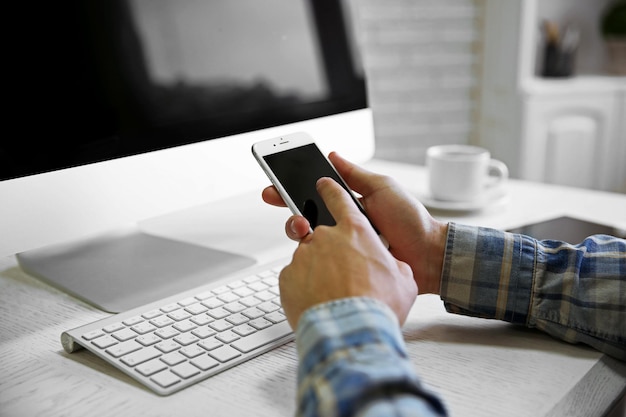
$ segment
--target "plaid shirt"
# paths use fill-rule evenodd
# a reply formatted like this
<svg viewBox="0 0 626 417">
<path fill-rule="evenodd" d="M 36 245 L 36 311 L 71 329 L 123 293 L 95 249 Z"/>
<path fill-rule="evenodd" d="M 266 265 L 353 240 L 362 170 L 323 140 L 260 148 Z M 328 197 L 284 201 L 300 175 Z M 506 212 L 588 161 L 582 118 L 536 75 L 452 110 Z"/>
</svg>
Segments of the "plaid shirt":
<svg viewBox="0 0 626 417">
<path fill-rule="evenodd" d="M 299 321 L 296 338 L 299 357 L 298 382 L 298 416 L 440 416 L 445 414 L 442 404 L 438 398 L 422 386 L 408 357 L 397 318 L 388 306 L 374 299 L 357 297 L 333 301 L 313 307 L 306 311 Z"/>
<path fill-rule="evenodd" d="M 442 278 L 441 296 L 448 311 L 480 317 L 498 319 L 540 329 L 557 338 L 572 343 L 584 343 L 621 360 L 626 360 L 626 240 L 604 235 L 595 235 L 576 245 L 555 241 L 538 241 L 529 237 L 490 229 L 465 226 L 451 223 L 449 227 L 447 249 Z"/>
<path fill-rule="evenodd" d="M 489 229 L 464 226 L 450 223 L 440 296 L 449 312 L 504 320 L 540 329 L 560 339 L 574 343 L 585 343 L 619 359 L 626 360 L 626 241 L 608 236 L 592 236 L 577 246 L 554 241 L 538 241 L 528 237 Z M 309 309 L 300 319 L 296 339 L 300 359 L 298 379 L 298 416 L 430 416 L 445 415 L 445 409 L 437 396 L 423 387 L 408 358 L 396 317 L 386 305 L 368 298 L 351 298 L 329 302 Z"/>
</svg>

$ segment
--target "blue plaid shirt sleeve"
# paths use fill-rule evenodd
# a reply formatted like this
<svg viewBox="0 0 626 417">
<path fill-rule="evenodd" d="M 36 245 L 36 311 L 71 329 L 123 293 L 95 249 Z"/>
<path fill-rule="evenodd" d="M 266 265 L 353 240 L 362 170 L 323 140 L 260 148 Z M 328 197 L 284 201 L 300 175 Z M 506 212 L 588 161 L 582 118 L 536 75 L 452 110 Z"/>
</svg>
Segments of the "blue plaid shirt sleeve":
<svg viewBox="0 0 626 417">
<path fill-rule="evenodd" d="M 299 357 L 298 380 L 298 416 L 361 416 L 365 417 L 388 416 L 438 416 L 445 415 L 443 404 L 436 395 L 423 387 L 408 357 L 398 322 L 393 312 L 385 304 L 369 298 L 357 297 L 332 301 L 316 306 L 306 311 L 300 319 L 296 333 L 296 340 Z"/>
<path fill-rule="evenodd" d="M 572 343 L 584 343 L 621 360 L 626 360 L 626 241 L 612 236 L 594 235 L 575 245 L 552 240 L 539 241 L 527 236 L 483 228 L 479 228 L 450 223 L 441 286 L 441 297 L 449 312 L 503 320 L 539 329 L 559 339 Z"/>
</svg>

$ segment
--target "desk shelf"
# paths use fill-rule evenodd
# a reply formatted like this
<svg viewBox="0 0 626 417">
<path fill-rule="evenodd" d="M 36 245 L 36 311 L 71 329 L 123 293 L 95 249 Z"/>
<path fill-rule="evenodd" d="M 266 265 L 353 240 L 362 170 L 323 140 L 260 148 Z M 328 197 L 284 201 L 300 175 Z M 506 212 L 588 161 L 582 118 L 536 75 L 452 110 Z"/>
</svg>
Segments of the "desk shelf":
<svg viewBox="0 0 626 417">
<path fill-rule="evenodd" d="M 589 74 L 582 74 L 567 78 L 543 78 L 536 76 L 540 18 L 538 0 L 516 0 L 504 2 L 497 0 L 485 0 L 485 27 L 481 113 L 479 119 L 479 144 L 491 149 L 493 156 L 508 163 L 512 177 L 530 180 L 626 193 L 626 77 L 602 74 L 598 63 Z"/>
</svg>

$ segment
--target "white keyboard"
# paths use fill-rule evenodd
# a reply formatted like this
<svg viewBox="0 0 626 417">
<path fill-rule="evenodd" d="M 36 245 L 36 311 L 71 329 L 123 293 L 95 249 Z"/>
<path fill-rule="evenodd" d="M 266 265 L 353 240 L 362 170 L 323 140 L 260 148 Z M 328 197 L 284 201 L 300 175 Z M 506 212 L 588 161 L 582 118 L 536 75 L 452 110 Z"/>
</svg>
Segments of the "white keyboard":
<svg viewBox="0 0 626 417">
<path fill-rule="evenodd" d="M 243 275 L 238 276 L 131 310 L 63 333 L 61 339 L 64 349 L 69 353 L 83 348 L 87 349 L 148 387 L 160 395 L 168 395 L 225 370 L 292 340 L 294 336 L 281 308 L 278 286 L 278 275 L 285 262 Z"/>
</svg>

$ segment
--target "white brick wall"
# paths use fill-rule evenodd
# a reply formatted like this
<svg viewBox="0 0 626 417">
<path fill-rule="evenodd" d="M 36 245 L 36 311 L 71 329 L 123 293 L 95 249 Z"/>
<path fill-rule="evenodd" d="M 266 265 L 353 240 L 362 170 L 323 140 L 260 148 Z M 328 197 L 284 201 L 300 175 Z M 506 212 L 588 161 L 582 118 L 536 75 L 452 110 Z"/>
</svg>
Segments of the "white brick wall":
<svg viewBox="0 0 626 417">
<path fill-rule="evenodd" d="M 483 0 L 353 0 L 353 6 L 357 14 L 364 65 L 368 80 L 370 106 L 373 110 L 377 142 L 376 158 L 424 164 L 424 150 L 431 145 L 445 143 L 472 143 L 474 135 L 477 103 L 477 89 L 479 69 L 480 33 Z"/>
</svg>

